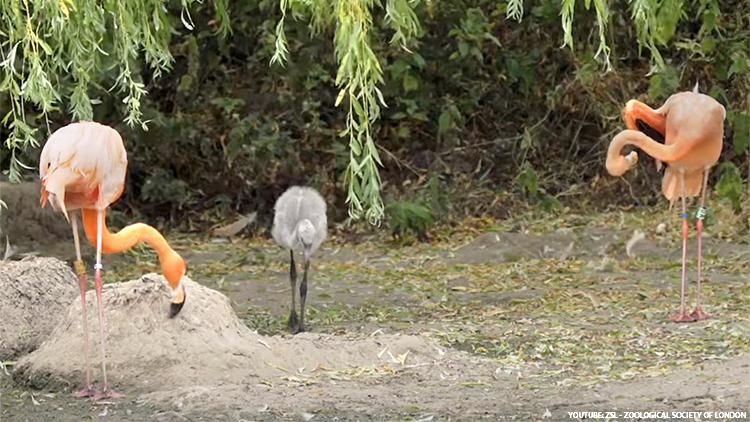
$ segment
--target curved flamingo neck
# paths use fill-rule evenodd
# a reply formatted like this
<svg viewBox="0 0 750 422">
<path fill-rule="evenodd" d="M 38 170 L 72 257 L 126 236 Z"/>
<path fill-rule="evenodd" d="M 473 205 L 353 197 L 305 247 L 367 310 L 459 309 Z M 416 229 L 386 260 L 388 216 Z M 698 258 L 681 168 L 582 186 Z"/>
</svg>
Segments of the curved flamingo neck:
<svg viewBox="0 0 750 422">
<path fill-rule="evenodd" d="M 672 161 L 679 160 L 681 156 L 677 147 L 679 144 L 666 145 L 658 142 L 652 139 L 640 131 L 626 130 L 617 135 L 612 141 L 608 152 L 608 156 L 619 153 L 625 145 L 635 145 L 651 157 L 667 163 Z"/>
<path fill-rule="evenodd" d="M 623 130 L 612 139 L 607 152 L 606 167 L 611 175 L 621 175 L 631 166 L 621 154 L 622 149 L 627 145 L 635 145 L 654 159 L 670 164 L 681 159 L 691 150 L 691 145 L 683 142 L 679 142 L 669 145 L 658 143 L 640 131 L 632 130 Z"/>
<path fill-rule="evenodd" d="M 158 230 L 146 224 L 141 223 L 137 223 L 127 226 L 115 233 L 111 233 L 106 225 L 106 211 L 102 211 L 104 214 L 105 223 L 103 224 L 102 239 L 102 252 L 106 254 L 117 253 L 130 249 L 140 242 L 145 242 L 158 253 L 160 262 L 163 262 L 166 255 L 170 253 L 175 253 Z M 82 209 L 82 216 L 85 233 L 87 238 L 92 245 L 96 248 L 97 232 L 97 210 L 93 209 Z"/>
</svg>

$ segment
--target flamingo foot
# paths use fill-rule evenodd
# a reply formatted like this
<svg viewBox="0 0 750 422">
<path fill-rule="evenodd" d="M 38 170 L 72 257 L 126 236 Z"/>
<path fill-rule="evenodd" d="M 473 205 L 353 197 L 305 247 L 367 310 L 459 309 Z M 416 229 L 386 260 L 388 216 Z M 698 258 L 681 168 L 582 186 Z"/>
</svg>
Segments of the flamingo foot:
<svg viewBox="0 0 750 422">
<path fill-rule="evenodd" d="M 294 310 L 292 310 L 289 317 L 288 323 L 288 327 L 289 329 L 291 334 L 296 334 L 300 332 L 302 327 L 301 327 L 297 314 Z"/>
<path fill-rule="evenodd" d="M 697 306 L 694 310 L 690 315 L 695 321 L 699 321 L 709 319 L 710 315 L 704 312 L 700 306 Z"/>
<path fill-rule="evenodd" d="M 84 398 L 95 397 L 97 393 L 97 392 L 92 385 L 87 386 L 89 387 L 85 387 L 80 390 L 74 392 L 73 395 L 76 398 Z"/>
<path fill-rule="evenodd" d="M 670 317 L 670 320 L 674 322 L 694 322 L 695 318 L 691 315 L 686 313 L 686 311 L 682 310 L 681 312 Z"/>
<path fill-rule="evenodd" d="M 105 399 L 120 398 L 125 397 L 125 394 L 120 393 L 115 391 L 108 387 L 104 387 L 103 391 L 96 391 L 92 399 L 96 401 L 98 400 Z"/>
</svg>

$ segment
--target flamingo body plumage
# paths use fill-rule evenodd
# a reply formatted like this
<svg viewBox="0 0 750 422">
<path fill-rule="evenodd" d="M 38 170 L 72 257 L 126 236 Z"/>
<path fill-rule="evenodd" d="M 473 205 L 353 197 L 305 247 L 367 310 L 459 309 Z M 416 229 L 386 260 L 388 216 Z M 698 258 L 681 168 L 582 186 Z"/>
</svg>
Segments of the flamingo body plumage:
<svg viewBox="0 0 750 422">
<path fill-rule="evenodd" d="M 665 163 L 666 167 L 662 181 L 662 193 L 672 206 L 679 199 L 682 203 L 682 273 L 680 310 L 671 319 L 677 322 L 687 322 L 705 319 L 709 317 L 701 308 L 700 297 L 702 262 L 702 234 L 706 213 L 705 202 L 709 171 L 718 162 L 723 146 L 724 123 L 726 112 L 724 106 L 710 96 L 698 92 L 698 83 L 693 90 L 674 94 L 659 108 L 654 110 L 647 105 L 636 100 L 628 101 L 623 111 L 623 118 L 628 128 L 615 135 L 609 146 L 605 166 L 610 175 L 620 176 L 632 168 L 638 161 L 638 155 L 635 150 L 624 156 L 620 153 L 626 145 L 634 145 L 656 160 L 657 170 Z M 686 198 L 700 196 L 700 205 L 696 215 L 697 249 L 697 282 L 696 307 L 692 313 L 687 314 L 685 301 L 686 281 L 686 254 L 689 229 Z M 664 139 L 664 144 L 658 142 L 646 133 L 655 134 Z"/>
<path fill-rule="evenodd" d="M 170 317 L 175 316 L 183 307 L 186 295 L 181 281 L 187 270 L 185 262 L 168 244 L 161 234 L 153 227 L 140 223 L 128 226 L 116 233 L 110 233 L 105 224 L 106 209 L 122 195 L 127 171 L 127 155 L 121 136 L 114 128 L 95 122 L 84 121 L 69 124 L 55 131 L 49 138 L 42 149 L 39 162 L 39 171 L 41 182 L 40 202 L 43 207 L 49 202 L 54 209 L 61 212 L 71 224 L 76 252 L 75 268 L 78 275 L 82 304 L 84 352 L 86 364 L 86 386 L 75 394 L 79 397 L 101 398 L 122 396 L 110 389 L 107 381 L 105 357 L 105 335 L 102 296 L 101 254 L 121 252 L 140 242 L 146 242 L 155 249 L 159 257 L 163 273 L 175 293 L 170 308 Z M 91 381 L 91 372 L 88 356 L 88 330 L 86 300 L 86 292 L 88 285 L 85 266 L 82 262 L 77 217 L 80 212 L 88 241 L 96 248 L 95 283 L 100 328 L 103 386 L 102 391 L 96 391 Z"/>
</svg>

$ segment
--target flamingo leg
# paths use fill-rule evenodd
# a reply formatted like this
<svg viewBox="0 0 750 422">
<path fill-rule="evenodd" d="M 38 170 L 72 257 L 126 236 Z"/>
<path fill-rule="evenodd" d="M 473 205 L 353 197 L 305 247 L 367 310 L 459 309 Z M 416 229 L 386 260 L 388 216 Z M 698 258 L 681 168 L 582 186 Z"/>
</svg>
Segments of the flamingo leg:
<svg viewBox="0 0 750 422">
<path fill-rule="evenodd" d="M 106 347 L 105 322 L 103 311 L 102 288 L 103 288 L 101 255 L 102 251 L 102 237 L 104 222 L 104 211 L 101 209 L 97 209 L 97 240 L 95 272 L 95 282 L 98 310 L 98 314 L 100 333 L 100 347 L 102 362 L 103 387 L 101 392 L 97 393 L 95 399 L 122 397 L 123 395 L 110 389 L 107 381 L 106 364 L 106 355 L 105 351 Z"/>
<path fill-rule="evenodd" d="M 94 390 L 91 379 L 91 369 L 89 356 L 88 337 L 89 332 L 88 327 L 88 323 L 86 299 L 86 294 L 88 283 L 85 265 L 82 260 L 81 253 L 79 233 L 76 214 L 73 214 L 70 220 L 73 233 L 76 255 L 76 259 L 74 267 L 79 278 L 79 285 L 82 304 L 82 320 L 83 342 L 83 351 L 86 368 L 86 382 L 84 388 L 74 393 L 74 396 L 81 398 L 94 396 Z"/>
<path fill-rule="evenodd" d="M 300 295 L 300 301 L 301 305 L 300 314 L 300 318 L 299 331 L 304 331 L 305 304 L 306 302 L 307 288 L 308 272 L 310 263 L 309 259 L 305 259 L 303 277 L 301 282 L 299 291 Z"/>
<path fill-rule="evenodd" d="M 679 172 L 679 176 L 681 193 L 682 211 L 681 215 L 682 219 L 682 262 L 681 285 L 681 296 L 680 309 L 678 314 L 671 317 L 671 320 L 677 322 L 689 322 L 695 320 L 686 311 L 686 303 L 685 299 L 686 293 L 686 275 L 687 253 L 687 244 L 689 231 L 687 205 L 686 205 L 684 172 Z"/>
<path fill-rule="evenodd" d="M 290 314 L 288 322 L 288 326 L 292 334 L 298 333 L 300 329 L 300 325 L 296 311 L 296 284 L 297 278 L 296 265 L 294 259 L 294 255 L 293 250 L 290 249 L 290 270 L 289 274 L 290 278 L 291 290 L 292 302 Z"/>
<path fill-rule="evenodd" d="M 697 215 L 696 227 L 697 233 L 697 283 L 696 306 L 691 315 L 695 320 L 704 320 L 711 317 L 702 310 L 700 301 L 701 295 L 702 261 L 702 237 L 705 215 L 706 213 L 705 202 L 709 170 L 708 167 L 704 172 L 700 205 Z"/>
</svg>

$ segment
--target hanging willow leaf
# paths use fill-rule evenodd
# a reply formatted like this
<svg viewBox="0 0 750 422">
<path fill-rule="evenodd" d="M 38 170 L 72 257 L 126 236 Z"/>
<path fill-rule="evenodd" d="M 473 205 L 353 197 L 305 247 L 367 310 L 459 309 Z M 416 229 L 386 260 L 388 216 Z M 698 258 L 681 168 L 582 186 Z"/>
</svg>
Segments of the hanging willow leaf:
<svg viewBox="0 0 750 422">
<path fill-rule="evenodd" d="M 18 180 L 23 166 L 17 159 L 21 151 L 39 145 L 35 137 L 42 134 L 27 123 L 26 110 L 39 111 L 43 122 L 49 113 L 58 110 L 68 111 L 74 119 L 91 119 L 101 85 L 106 85 L 121 100 L 127 124 L 147 128 L 141 110 L 146 88 L 142 76 L 147 69 L 156 77 L 171 70 L 173 59 L 170 50 L 171 37 L 180 25 L 188 31 L 196 27 L 190 11 L 196 0 L 182 0 L 172 3 L 180 6 L 179 12 L 170 12 L 165 0 L 120 1 L 116 0 L 0 0 L 0 91 L 9 106 L 4 115 L 4 145 L 11 158 L 9 173 L 12 180 Z M 288 61 L 289 47 L 285 32 L 286 18 L 307 20 L 311 35 L 333 34 L 333 43 L 337 65 L 335 84 L 338 94 L 333 105 L 346 109 L 346 121 L 338 133 L 348 142 L 350 158 L 345 175 L 350 217 L 378 224 L 384 215 L 379 168 L 381 164 L 376 139 L 381 107 L 387 107 L 381 88 L 384 83 L 383 69 L 375 42 L 384 39 L 410 53 L 416 50 L 416 42 L 423 33 L 419 15 L 435 16 L 435 2 L 416 0 L 279 0 L 280 16 L 274 29 L 275 47 L 270 63 L 283 65 Z M 690 2 L 682 0 L 629 0 L 631 16 L 637 32 L 639 45 L 650 49 L 654 70 L 664 70 L 664 61 L 659 51 L 674 35 Z M 609 69 L 611 52 L 607 33 L 612 18 L 609 0 L 584 0 L 585 11 L 576 17 L 577 0 L 559 0 L 564 46 L 574 49 L 573 19 L 596 18 L 596 55 Z M 224 36 L 230 33 L 229 0 L 212 0 L 218 24 L 216 31 Z M 717 0 L 702 0 L 704 31 L 713 31 L 721 16 Z M 472 57 L 483 60 L 482 49 L 460 39 L 457 45 L 461 58 Z M 522 20 L 524 12 L 524 1 L 508 0 L 505 11 L 506 18 Z M 737 53 L 731 71 L 744 71 L 748 63 L 745 53 Z M 418 92 L 424 85 L 404 77 L 405 91 Z M 488 29 L 480 36 L 500 47 L 500 41 Z M 423 67 L 425 62 L 415 51 L 413 58 Z M 440 122 L 443 132 L 449 123 L 444 116 Z M 480 8 L 472 7 L 466 13 L 481 13 Z M 385 38 L 375 31 L 388 32 Z"/>
<path fill-rule="evenodd" d="M 141 78 L 142 60 L 156 77 L 170 70 L 173 58 L 169 50 L 171 35 L 176 29 L 171 22 L 166 2 L 162 0 L 119 1 L 115 0 L 22 0 L 24 1 L 0 1 L 0 93 L 8 99 L 9 109 L 2 122 L 8 133 L 3 145 L 9 150 L 11 159 L 8 173 L 11 181 L 19 181 L 22 168 L 27 167 L 17 159 L 22 150 L 38 147 L 37 130 L 27 124 L 26 112 L 29 107 L 40 111 L 45 121 L 49 112 L 63 108 L 68 110 L 74 119 L 91 119 L 93 115 L 91 92 L 103 84 L 110 84 L 112 91 L 121 96 L 126 112 L 125 120 L 130 126 L 140 125 L 144 127 L 146 122 L 142 121 L 141 102 L 146 90 Z M 228 1 L 216 0 L 214 4 L 219 24 L 219 31 L 224 34 L 229 33 Z M 181 0 L 180 18 L 184 26 L 191 30 L 194 26 L 189 10 L 196 0 Z"/>
<path fill-rule="evenodd" d="M 285 63 L 288 56 L 287 42 L 284 33 L 283 22 L 288 8 L 298 8 L 297 13 L 312 15 L 312 26 L 316 32 L 320 32 L 323 25 L 335 25 L 334 44 L 338 67 L 335 84 L 339 89 L 334 105 L 338 106 L 348 102 L 348 110 L 345 129 L 339 135 L 348 138 L 350 158 L 345 177 L 350 216 L 354 219 L 366 218 L 371 224 L 379 224 L 383 216 L 384 207 L 380 192 L 381 184 L 378 165 L 382 165 L 374 140 L 373 125 L 380 118 L 380 106 L 387 107 L 382 93 L 378 86 L 384 83 L 382 66 L 372 47 L 373 13 L 376 7 L 385 8 L 385 21 L 394 34 L 389 42 L 398 44 L 408 51 L 408 47 L 419 35 L 421 27 L 415 11 L 420 1 L 408 0 L 387 0 L 384 4 L 370 0 L 342 0 L 332 3 L 332 10 L 328 10 L 320 1 L 290 2 L 281 0 L 280 7 L 282 14 L 276 29 L 276 49 L 271 62 Z M 324 18 L 326 12 L 332 12 L 329 19 Z"/>
</svg>

